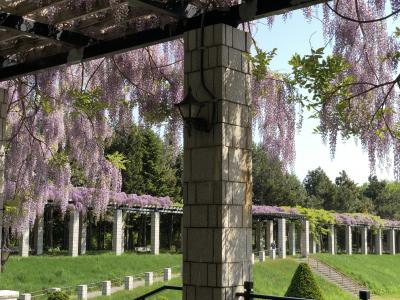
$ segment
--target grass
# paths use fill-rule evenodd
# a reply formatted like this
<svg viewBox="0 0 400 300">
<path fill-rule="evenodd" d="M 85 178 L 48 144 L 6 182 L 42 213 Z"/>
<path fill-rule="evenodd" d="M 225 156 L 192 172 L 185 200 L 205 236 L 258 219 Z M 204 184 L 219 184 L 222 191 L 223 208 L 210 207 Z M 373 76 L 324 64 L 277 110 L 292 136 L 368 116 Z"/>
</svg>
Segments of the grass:
<svg viewBox="0 0 400 300">
<path fill-rule="evenodd" d="M 160 270 L 165 267 L 181 266 L 181 255 L 165 254 L 161 254 L 157 256 L 146 254 L 126 254 L 117 257 L 109 252 L 104 254 L 80 256 L 75 258 L 64 256 L 34 256 L 27 258 L 13 257 L 7 262 L 5 272 L 0 275 L 0 289 L 6 289 L 17 290 L 21 292 L 31 292 L 54 287 L 65 287 L 70 286 L 74 287 L 79 284 L 86 284 L 119 278 L 123 280 L 123 276 L 141 274 L 147 271 L 153 271 Z"/>
<path fill-rule="evenodd" d="M 334 256 L 325 254 L 319 254 L 315 256 L 318 258 L 352 278 L 365 285 L 371 290 L 373 294 L 379 295 L 381 299 L 400 299 L 400 255 L 385 255 L 381 256 L 373 255 L 354 255 L 350 256 L 344 255 L 338 255 Z"/>
<path fill-rule="evenodd" d="M 284 295 L 290 283 L 292 277 L 296 269 L 297 265 L 295 261 L 287 259 L 287 260 L 268 261 L 263 263 L 256 263 L 253 270 L 255 290 L 258 293 L 274 295 Z M 321 287 L 325 300 L 354 300 L 356 299 L 349 294 L 341 290 L 332 284 L 317 276 L 317 280 Z M 109 297 L 99 297 L 94 300 L 131 300 L 141 295 L 162 285 L 160 282 L 159 284 L 148 287 L 138 288 L 133 291 L 125 291 L 116 293 Z M 181 292 L 170 291 L 163 293 L 148 299 L 157 300 L 181 300 Z M 181 281 L 179 279 L 175 279 L 168 284 L 181 285 Z"/>
</svg>

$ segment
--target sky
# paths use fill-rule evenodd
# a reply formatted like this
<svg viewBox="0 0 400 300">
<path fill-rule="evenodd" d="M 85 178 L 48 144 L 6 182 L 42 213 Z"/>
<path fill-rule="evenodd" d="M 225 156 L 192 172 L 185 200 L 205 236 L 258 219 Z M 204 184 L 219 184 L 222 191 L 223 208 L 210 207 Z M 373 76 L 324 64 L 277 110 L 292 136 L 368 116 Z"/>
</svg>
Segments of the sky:
<svg viewBox="0 0 400 300">
<path fill-rule="evenodd" d="M 360 145 L 353 139 L 346 142 L 338 141 L 335 158 L 331 159 L 330 151 L 328 146 L 323 144 L 321 136 L 312 133 L 313 129 L 318 125 L 318 120 L 312 120 L 305 117 L 302 126 L 301 132 L 296 134 L 296 159 L 294 172 L 300 180 L 303 180 L 308 171 L 321 166 L 333 181 L 339 175 L 340 170 L 344 170 L 356 183 L 360 184 L 367 182 L 370 172 L 367 154 L 362 149 Z M 321 21 L 315 18 L 308 22 L 304 17 L 302 11 L 295 11 L 285 22 L 281 16 L 276 16 L 274 24 L 271 28 L 264 24 L 258 24 L 255 36 L 258 46 L 265 50 L 270 50 L 277 48 L 277 55 L 273 60 L 270 67 L 273 71 L 290 72 L 290 67 L 287 63 L 293 54 L 296 52 L 302 55 L 310 53 L 310 43 L 315 49 L 324 46 Z M 381 179 L 394 180 L 393 173 L 393 168 L 377 170 L 376 175 Z M 255 136 L 255 141 L 259 140 L 259 137 Z M 260 21 L 265 23 L 265 19 Z"/>
</svg>

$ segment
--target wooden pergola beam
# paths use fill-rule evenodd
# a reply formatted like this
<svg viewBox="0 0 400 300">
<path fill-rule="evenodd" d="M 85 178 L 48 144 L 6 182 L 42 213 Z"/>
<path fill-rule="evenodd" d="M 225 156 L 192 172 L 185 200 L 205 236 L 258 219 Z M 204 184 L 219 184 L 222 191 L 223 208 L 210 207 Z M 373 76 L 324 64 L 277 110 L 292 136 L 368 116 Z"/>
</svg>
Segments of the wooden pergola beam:
<svg viewBox="0 0 400 300">
<path fill-rule="evenodd" d="M 94 39 L 79 33 L 66 30 L 61 30 L 56 27 L 55 26 L 27 19 L 23 17 L 15 15 L 2 11 L 0 11 L 0 26 L 9 28 L 21 32 L 21 34 L 29 34 L 53 40 L 56 42 L 61 42 L 75 46 L 80 47 L 86 46 L 95 42 L 97 42 Z"/>
<path fill-rule="evenodd" d="M 0 67 L 0 80 L 4 80 L 16 77 L 41 70 L 62 65 L 76 63 L 123 52 L 167 41 L 181 37 L 184 32 L 200 28 L 204 22 L 204 26 L 212 25 L 223 23 L 236 27 L 241 23 L 292 10 L 325 2 L 328 0 L 281 0 L 277 1 L 273 0 L 252 0 L 244 4 L 236 5 L 224 10 L 216 10 L 191 18 L 184 18 L 178 21 L 166 25 L 162 28 L 156 28 L 130 34 L 110 40 L 102 41 L 81 48 L 73 53 L 69 51 L 46 57 L 41 57 L 33 61 L 19 63 L 10 66 L 8 62 L 3 63 Z"/>
</svg>

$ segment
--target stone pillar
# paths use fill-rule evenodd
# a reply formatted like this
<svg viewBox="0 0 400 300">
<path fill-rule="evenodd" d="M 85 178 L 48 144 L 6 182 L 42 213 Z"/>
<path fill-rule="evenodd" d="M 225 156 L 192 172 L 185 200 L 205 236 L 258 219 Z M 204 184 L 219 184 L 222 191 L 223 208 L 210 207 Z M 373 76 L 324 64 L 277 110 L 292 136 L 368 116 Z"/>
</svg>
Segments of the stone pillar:
<svg viewBox="0 0 400 300">
<path fill-rule="evenodd" d="M 80 234 L 79 239 L 79 255 L 83 255 L 86 254 L 87 246 L 87 223 L 85 222 L 83 214 L 81 212 L 80 216 L 79 227 Z"/>
<path fill-rule="evenodd" d="M 293 256 L 296 255 L 296 225 L 293 221 L 290 225 L 289 230 L 289 254 Z"/>
<path fill-rule="evenodd" d="M 313 235 L 310 235 L 310 241 L 309 243 L 310 247 L 310 251 L 309 249 L 310 254 L 314 254 L 317 253 L 317 244 L 315 239 Z"/>
<path fill-rule="evenodd" d="M 282 218 L 281 218 L 279 219 L 278 220 L 278 254 L 280 258 L 286 258 L 286 219 Z"/>
<path fill-rule="evenodd" d="M 350 225 L 346 225 L 345 230 L 345 240 L 346 254 L 351 255 L 352 255 L 352 226 Z"/>
<path fill-rule="evenodd" d="M 29 224 L 29 220 L 27 220 L 23 226 L 22 231 L 19 242 L 19 254 L 23 257 L 28 257 L 29 255 L 29 247 L 30 249 L 29 240 L 30 232 Z"/>
<path fill-rule="evenodd" d="M 43 216 L 38 216 L 36 219 L 34 229 L 34 242 L 36 255 L 43 255 L 44 237 L 44 220 Z"/>
<path fill-rule="evenodd" d="M 307 220 L 302 220 L 301 225 L 301 255 L 304 257 L 308 257 L 309 253 L 309 235 L 310 237 L 309 230 L 309 221 Z"/>
<path fill-rule="evenodd" d="M 164 268 L 163 279 L 165 281 L 170 281 L 172 278 L 172 269 L 170 268 Z"/>
<path fill-rule="evenodd" d="M 265 224 L 265 249 L 267 249 L 269 251 L 274 240 L 274 224 L 273 220 L 268 220 Z"/>
<path fill-rule="evenodd" d="M 328 234 L 328 253 L 332 255 L 334 255 L 336 254 L 335 247 L 335 227 L 334 225 L 330 225 L 330 230 Z"/>
<path fill-rule="evenodd" d="M 380 255 L 382 255 L 383 251 L 382 242 L 382 229 L 380 228 L 378 228 L 375 237 L 375 254 Z"/>
<path fill-rule="evenodd" d="M 117 255 L 121 255 L 123 252 L 123 217 L 122 210 L 117 209 L 114 211 L 113 232 L 113 237 L 112 248 L 113 252 Z"/>
<path fill-rule="evenodd" d="M 260 262 L 264 262 L 265 260 L 265 251 L 263 250 L 261 251 L 259 251 L 259 260 Z"/>
<path fill-rule="evenodd" d="M 334 237 L 334 250 L 337 255 L 338 252 L 338 231 L 336 227 L 335 226 Z"/>
<path fill-rule="evenodd" d="M 111 281 L 103 281 L 102 284 L 102 296 L 110 296 L 111 294 Z"/>
<path fill-rule="evenodd" d="M 30 300 L 32 299 L 32 295 L 29 293 L 23 293 L 25 294 L 21 294 L 19 298 L 19 300 Z"/>
<path fill-rule="evenodd" d="M 124 279 L 124 288 L 127 290 L 132 290 L 133 288 L 133 276 L 125 276 Z"/>
<path fill-rule="evenodd" d="M 78 285 L 77 288 L 77 296 L 78 300 L 87 300 L 87 285 Z"/>
<path fill-rule="evenodd" d="M 4 173 L 5 155 L 6 139 L 6 120 L 8 107 L 7 98 L 7 91 L 0 88 L 0 256 L 1 258 L 1 251 L 3 243 L 2 237 L 3 227 L 3 223 L 1 220 L 3 220 L 4 195 L 4 188 L 5 184 Z"/>
<path fill-rule="evenodd" d="M 69 256 L 75 257 L 79 255 L 79 212 L 75 210 L 71 210 L 69 214 Z"/>
<path fill-rule="evenodd" d="M 368 254 L 368 227 L 364 226 L 365 227 L 361 227 L 361 254 L 366 255 Z"/>
<path fill-rule="evenodd" d="M 159 255 L 159 249 L 160 239 L 159 235 L 160 229 L 160 213 L 158 212 L 153 212 L 151 215 L 151 253 L 154 255 Z"/>
<path fill-rule="evenodd" d="M 261 221 L 257 220 L 256 222 L 255 239 L 256 247 L 256 251 L 260 251 L 263 250 L 261 239 L 262 223 Z"/>
<path fill-rule="evenodd" d="M 201 29 L 184 33 L 185 53 L 185 95 L 190 87 L 195 98 L 203 102 L 208 101 L 202 109 L 199 116 L 213 123 L 210 131 L 202 131 L 192 127 L 190 131 L 186 127 L 184 135 L 184 215 L 183 280 L 183 299 L 190 300 L 212 299 L 217 300 L 234 300 L 236 292 L 243 291 L 243 282 L 251 280 L 252 226 L 251 207 L 252 203 L 251 162 L 252 131 L 251 126 L 251 102 L 250 83 L 251 77 L 246 56 L 250 50 L 251 39 L 248 33 L 223 24 L 205 27 L 204 46 L 204 77 L 206 85 L 213 95 L 214 99 L 206 92 L 201 82 L 201 73 L 199 69 L 201 48 Z"/>
<path fill-rule="evenodd" d="M 153 272 L 145 272 L 145 286 L 149 286 L 153 284 L 153 280 L 154 276 L 153 277 Z"/>
<path fill-rule="evenodd" d="M 390 230 L 389 228 L 389 252 L 391 255 L 395 255 L 396 253 L 396 234 L 395 229 L 391 228 Z"/>
</svg>

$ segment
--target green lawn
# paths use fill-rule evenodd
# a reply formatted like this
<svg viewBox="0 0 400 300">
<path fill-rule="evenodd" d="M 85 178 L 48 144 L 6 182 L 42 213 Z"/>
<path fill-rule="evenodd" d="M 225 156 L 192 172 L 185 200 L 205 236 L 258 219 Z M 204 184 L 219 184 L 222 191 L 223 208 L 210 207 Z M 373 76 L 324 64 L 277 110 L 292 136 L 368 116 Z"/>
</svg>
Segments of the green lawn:
<svg viewBox="0 0 400 300">
<path fill-rule="evenodd" d="M 333 267 L 353 278 L 368 287 L 375 295 L 380 295 L 382 299 L 400 299 L 400 255 L 393 256 L 389 255 L 378 256 L 374 255 L 354 255 L 350 256 L 344 255 L 338 255 L 334 256 L 326 254 L 319 254 L 315 256 Z"/>
<path fill-rule="evenodd" d="M 0 289 L 8 289 L 17 290 L 23 292 L 31 292 L 52 287 L 63 287 L 70 286 L 74 287 L 79 284 L 86 284 L 119 278 L 122 280 L 124 276 L 140 274 L 149 271 L 161 270 L 165 267 L 181 266 L 181 255 L 163 254 L 157 256 L 146 254 L 127 254 L 117 257 L 109 253 L 108 254 L 80 256 L 75 258 L 64 256 L 41 256 L 43 257 L 34 256 L 27 258 L 13 257 L 7 262 L 5 272 L 0 275 Z"/>
<path fill-rule="evenodd" d="M 264 263 L 256 263 L 254 266 L 254 277 L 255 291 L 263 294 L 278 295 L 282 296 L 286 291 L 297 266 L 295 261 L 287 259 L 287 260 L 268 261 Z M 327 282 L 318 276 L 317 279 L 320 285 L 326 300 L 354 300 L 356 299 L 349 294 L 342 291 L 334 285 Z M 113 294 L 111 297 L 99 297 L 94 299 L 99 300 L 130 300 L 162 285 L 163 284 L 158 284 L 151 287 L 145 288 L 139 288 L 129 292 L 126 291 Z M 181 300 L 181 293 L 173 291 L 171 292 L 164 293 L 149 299 L 158 300 Z M 181 285 L 181 280 L 175 279 L 169 284 L 177 285 Z"/>
</svg>

